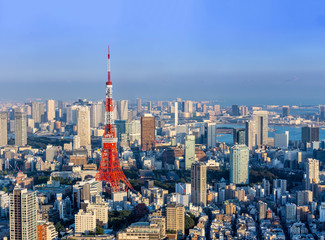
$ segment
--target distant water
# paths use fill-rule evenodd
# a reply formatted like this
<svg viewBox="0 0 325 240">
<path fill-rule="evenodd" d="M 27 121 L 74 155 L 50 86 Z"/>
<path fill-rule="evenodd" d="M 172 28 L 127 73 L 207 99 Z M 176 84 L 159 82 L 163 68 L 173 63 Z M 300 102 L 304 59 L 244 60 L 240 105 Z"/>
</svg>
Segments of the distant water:
<svg viewBox="0 0 325 240">
<path fill-rule="evenodd" d="M 277 133 L 284 133 L 285 131 L 289 131 L 289 139 L 290 141 L 301 140 L 301 127 L 287 126 L 269 126 L 269 128 L 271 128 L 275 130 L 274 132 L 269 132 L 269 137 L 274 137 L 274 134 Z M 233 138 L 232 134 L 219 134 L 223 136 L 217 137 L 217 142 L 233 143 Z M 216 126 L 218 127 L 241 128 L 245 128 L 245 126 L 243 125 L 229 124 L 220 124 Z M 320 127 L 320 141 L 323 140 L 325 140 L 325 130 L 322 130 Z"/>
</svg>

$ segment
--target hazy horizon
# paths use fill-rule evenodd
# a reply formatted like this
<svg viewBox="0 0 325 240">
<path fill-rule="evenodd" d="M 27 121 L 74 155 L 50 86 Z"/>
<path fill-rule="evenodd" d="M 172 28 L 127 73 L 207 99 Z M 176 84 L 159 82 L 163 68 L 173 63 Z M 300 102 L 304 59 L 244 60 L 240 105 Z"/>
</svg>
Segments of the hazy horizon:
<svg viewBox="0 0 325 240">
<path fill-rule="evenodd" d="M 60 1 L 52 2 L 36 1 L 30 2 L 18 1 L 12 2 L 0 1 L 0 100 L 23 100 L 34 98 L 71 100 L 79 98 L 104 99 L 106 77 L 107 45 L 110 43 L 112 79 L 114 86 L 114 99 L 130 99 L 141 98 L 151 100 L 171 100 L 177 97 L 192 100 L 215 100 L 224 105 L 237 104 L 266 104 L 313 105 L 324 104 L 325 72 L 324 66 L 325 46 L 325 15 L 323 11 L 325 2 L 319 0 L 310 2 L 301 1 L 257 0 L 239 1 L 195 1 L 187 0 L 158 2 L 146 0 L 128 1 L 100 1 L 90 4 L 85 1 Z"/>
</svg>

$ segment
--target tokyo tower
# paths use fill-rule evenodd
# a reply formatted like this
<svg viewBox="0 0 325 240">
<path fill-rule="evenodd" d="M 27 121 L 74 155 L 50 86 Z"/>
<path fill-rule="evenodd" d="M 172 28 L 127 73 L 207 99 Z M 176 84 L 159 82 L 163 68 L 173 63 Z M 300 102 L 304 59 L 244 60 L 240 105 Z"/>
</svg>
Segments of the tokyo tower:
<svg viewBox="0 0 325 240">
<path fill-rule="evenodd" d="M 116 192 L 125 191 L 121 185 L 122 181 L 130 190 L 134 191 L 132 186 L 124 174 L 120 165 L 117 150 L 117 140 L 115 131 L 115 127 L 113 117 L 113 109 L 112 88 L 112 84 L 110 76 L 110 54 L 108 49 L 108 78 L 106 84 L 106 97 L 105 120 L 105 128 L 104 135 L 102 141 L 103 145 L 100 165 L 95 177 L 96 181 L 102 181 L 110 184 L 110 188 L 111 192 Z"/>
</svg>

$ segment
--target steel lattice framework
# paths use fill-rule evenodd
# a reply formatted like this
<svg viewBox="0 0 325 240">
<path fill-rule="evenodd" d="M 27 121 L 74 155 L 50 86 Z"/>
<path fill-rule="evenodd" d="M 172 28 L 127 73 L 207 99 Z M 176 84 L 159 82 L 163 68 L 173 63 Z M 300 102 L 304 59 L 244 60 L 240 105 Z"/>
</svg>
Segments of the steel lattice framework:
<svg viewBox="0 0 325 240">
<path fill-rule="evenodd" d="M 130 190 L 134 191 L 132 186 L 126 177 L 120 165 L 117 150 L 117 140 L 115 131 L 115 127 L 113 117 L 113 109 L 112 88 L 112 84 L 110 74 L 110 54 L 108 49 L 108 68 L 107 73 L 108 73 L 106 85 L 106 97 L 105 120 L 105 128 L 104 135 L 102 141 L 103 145 L 100 166 L 96 174 L 95 178 L 96 180 L 105 182 L 110 184 L 111 192 L 119 192 L 125 190 L 120 186 L 122 181 Z"/>
</svg>

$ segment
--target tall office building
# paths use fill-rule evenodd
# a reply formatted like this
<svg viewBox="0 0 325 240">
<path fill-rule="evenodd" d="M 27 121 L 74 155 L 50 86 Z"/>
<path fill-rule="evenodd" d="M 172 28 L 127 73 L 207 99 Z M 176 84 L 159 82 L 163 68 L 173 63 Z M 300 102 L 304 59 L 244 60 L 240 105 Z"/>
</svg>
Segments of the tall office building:
<svg viewBox="0 0 325 240">
<path fill-rule="evenodd" d="M 28 240 L 37 240 L 37 204 L 36 192 L 31 192 L 26 189 L 19 188 L 15 188 L 12 194 L 10 194 L 10 240 L 21 240 L 23 239 Z"/>
<path fill-rule="evenodd" d="M 8 137 L 7 129 L 8 119 L 7 119 L 8 117 L 7 112 L 0 112 L 0 147 L 2 146 L 6 146 L 7 144 L 7 135 Z"/>
<path fill-rule="evenodd" d="M 253 121 L 249 121 L 245 123 L 245 144 L 251 151 L 256 145 L 256 141 L 255 126 L 255 122 Z"/>
<path fill-rule="evenodd" d="M 285 131 L 285 133 L 275 133 L 274 136 L 274 147 L 278 148 L 282 148 L 286 149 L 288 148 L 289 140 L 289 131 Z"/>
<path fill-rule="evenodd" d="M 319 141 L 319 127 L 307 126 L 303 127 L 302 128 L 302 134 L 301 138 L 303 143 L 308 143 L 316 141 Z"/>
<path fill-rule="evenodd" d="M 297 212 L 296 205 L 293 203 L 287 203 L 286 206 L 286 220 L 289 221 L 294 221 L 296 220 Z"/>
<path fill-rule="evenodd" d="M 273 189 L 280 189 L 282 194 L 284 194 L 287 190 L 287 180 L 285 179 L 273 179 Z"/>
<path fill-rule="evenodd" d="M 256 142 L 256 143 L 259 147 L 261 145 L 266 145 L 268 142 L 268 112 L 266 111 L 254 111 L 253 113 L 253 117 L 255 124 Z"/>
<path fill-rule="evenodd" d="M 25 146 L 27 143 L 27 122 L 26 118 L 27 118 L 26 114 L 22 112 L 16 112 L 15 110 L 15 145 L 18 146 Z"/>
<path fill-rule="evenodd" d="M 47 100 L 47 105 L 46 103 L 47 109 L 47 121 L 49 121 L 54 120 L 55 116 L 55 100 Z"/>
<path fill-rule="evenodd" d="M 44 113 L 44 103 L 40 102 L 32 102 L 32 118 L 33 118 L 35 123 L 40 123 L 42 120 L 42 116 Z"/>
<path fill-rule="evenodd" d="M 248 184 L 249 182 L 249 150 L 247 146 L 245 145 L 235 145 L 231 148 L 230 155 L 230 182 L 236 184 Z"/>
<path fill-rule="evenodd" d="M 320 115 L 320 119 L 321 121 L 325 121 L 325 105 L 321 105 L 319 108 Z"/>
<path fill-rule="evenodd" d="M 99 101 L 100 102 L 96 102 L 92 104 L 91 103 L 90 110 L 90 124 L 92 128 L 96 128 L 101 124 L 103 123 L 103 118 L 104 114 L 103 109 L 103 102 Z"/>
<path fill-rule="evenodd" d="M 175 128 L 178 124 L 178 102 L 175 102 L 175 111 L 174 115 L 176 116 L 174 116 L 175 122 Z"/>
<path fill-rule="evenodd" d="M 283 106 L 282 111 L 282 115 L 283 117 L 287 117 L 290 116 L 290 107 L 288 106 Z"/>
<path fill-rule="evenodd" d="M 313 201 L 313 192 L 309 190 L 304 190 L 306 191 L 298 191 L 297 194 L 297 206 L 309 205 L 309 203 Z"/>
<path fill-rule="evenodd" d="M 196 206 L 200 206 L 205 207 L 207 203 L 206 195 L 207 195 L 206 183 L 207 181 L 206 173 L 207 169 L 206 170 L 206 165 L 200 162 L 196 162 L 192 164 L 191 169 L 191 202 Z"/>
<path fill-rule="evenodd" d="M 121 100 L 117 101 L 117 119 L 115 120 L 128 120 L 128 100 Z"/>
<path fill-rule="evenodd" d="M 245 116 L 247 116 L 249 112 L 248 109 L 248 107 L 246 106 L 241 106 L 239 107 L 240 115 Z"/>
<path fill-rule="evenodd" d="M 312 184 L 317 184 L 320 182 L 319 175 L 319 161 L 315 159 L 310 158 L 307 160 L 306 167 L 306 184 L 305 189 L 308 190 L 312 190 Z"/>
<path fill-rule="evenodd" d="M 166 208 L 166 219 L 167 221 L 166 226 L 166 230 L 169 231 L 174 231 L 177 233 L 185 234 L 185 209 L 183 205 L 168 204 Z"/>
<path fill-rule="evenodd" d="M 258 202 L 259 216 L 259 220 L 265 219 L 266 218 L 267 204 L 264 202 L 260 201 Z"/>
<path fill-rule="evenodd" d="M 240 116 L 240 109 L 238 105 L 232 105 L 232 116 Z"/>
<path fill-rule="evenodd" d="M 148 103 L 148 112 L 151 113 L 152 109 L 152 102 L 150 101 L 148 101 L 147 105 Z"/>
<path fill-rule="evenodd" d="M 188 113 L 192 113 L 193 111 L 193 105 L 192 101 L 185 101 L 184 104 L 184 112 Z"/>
<path fill-rule="evenodd" d="M 78 234 L 83 234 L 83 233 L 87 234 L 90 232 L 95 232 L 96 228 L 96 216 L 94 212 L 84 212 L 83 210 L 79 210 L 78 214 L 75 214 L 75 233 Z"/>
<path fill-rule="evenodd" d="M 245 129 L 240 129 L 234 128 L 233 131 L 233 143 L 236 144 L 245 144 Z"/>
<path fill-rule="evenodd" d="M 77 108 L 77 123 L 78 135 L 80 139 L 80 146 L 84 146 L 85 147 L 91 145 L 91 141 L 90 122 L 90 112 L 88 107 L 84 106 Z"/>
<path fill-rule="evenodd" d="M 137 111 L 138 115 L 140 115 L 142 111 L 142 102 L 140 98 L 137 98 Z"/>
<path fill-rule="evenodd" d="M 80 137 L 77 135 L 76 134 L 73 138 L 73 150 L 79 149 L 80 147 Z"/>
<path fill-rule="evenodd" d="M 143 151 L 147 151 L 151 150 L 155 148 L 155 117 L 150 114 L 144 114 L 143 118 L 142 116 L 141 119 L 141 147 Z"/>
<path fill-rule="evenodd" d="M 206 123 L 205 126 L 205 136 L 206 140 L 207 148 L 212 148 L 216 147 L 216 124 L 214 123 Z"/>
<path fill-rule="evenodd" d="M 185 170 L 190 170 L 191 168 L 192 163 L 196 162 L 195 161 L 195 136 L 193 135 L 186 135 L 185 140 Z"/>
</svg>

